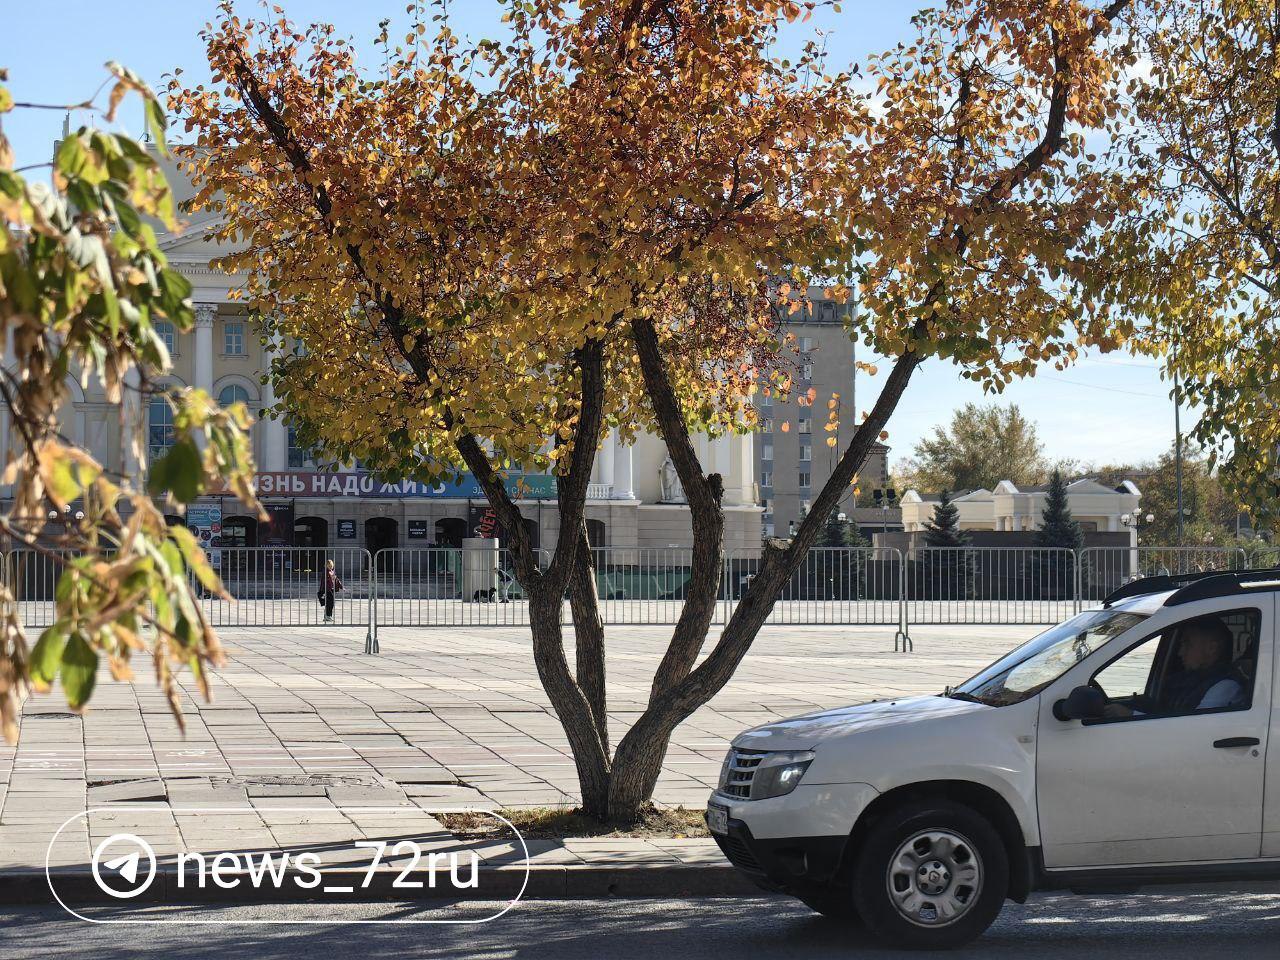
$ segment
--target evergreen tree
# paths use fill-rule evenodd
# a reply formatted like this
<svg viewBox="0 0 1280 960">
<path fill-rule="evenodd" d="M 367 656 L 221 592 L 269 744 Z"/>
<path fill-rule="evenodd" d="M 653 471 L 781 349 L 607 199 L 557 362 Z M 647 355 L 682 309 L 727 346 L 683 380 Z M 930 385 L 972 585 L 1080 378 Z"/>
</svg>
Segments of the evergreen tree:
<svg viewBox="0 0 1280 960">
<path fill-rule="evenodd" d="M 1041 526 L 1036 535 L 1036 545 L 1047 549 L 1036 552 L 1033 565 L 1034 577 L 1033 584 L 1038 594 L 1047 599 L 1062 599 L 1073 596 L 1076 554 L 1084 545 L 1084 536 L 1079 523 L 1073 519 L 1068 504 L 1065 480 L 1059 470 L 1054 470 L 1050 480 Z M 1072 551 L 1064 554 L 1063 549 Z"/>
<path fill-rule="evenodd" d="M 959 528 L 959 512 L 952 500 L 948 490 L 941 491 L 939 502 L 934 509 L 932 520 L 925 525 L 925 544 L 929 547 L 961 547 L 968 546 L 970 542 L 969 536 Z"/>
<path fill-rule="evenodd" d="M 971 557 L 966 549 L 970 544 L 970 538 L 959 526 L 959 512 L 952 500 L 949 491 L 943 490 L 931 521 L 925 525 L 924 542 L 927 549 L 923 552 L 922 563 L 918 569 L 921 577 L 922 595 L 932 599 L 947 600 L 966 599 L 970 592 Z"/>
<path fill-rule="evenodd" d="M 860 549 L 870 545 L 852 518 L 841 519 L 839 513 L 833 513 L 825 523 L 815 550 L 810 552 L 807 567 L 808 589 L 803 592 L 815 598 L 828 599 L 854 599 L 862 594 L 865 584 L 865 558 Z"/>
<path fill-rule="evenodd" d="M 1066 548 L 1078 551 L 1083 545 L 1083 533 L 1078 522 L 1073 519 L 1068 505 L 1066 485 L 1060 471 L 1055 469 L 1051 476 L 1040 528 L 1036 534 L 1037 546 Z"/>
</svg>

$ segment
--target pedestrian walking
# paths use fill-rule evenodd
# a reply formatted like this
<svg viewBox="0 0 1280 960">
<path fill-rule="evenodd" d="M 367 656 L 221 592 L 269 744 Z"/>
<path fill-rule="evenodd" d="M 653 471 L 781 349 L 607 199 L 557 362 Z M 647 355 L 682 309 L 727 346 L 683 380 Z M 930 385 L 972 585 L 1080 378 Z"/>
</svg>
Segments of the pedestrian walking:
<svg viewBox="0 0 1280 960">
<path fill-rule="evenodd" d="M 494 572 L 498 581 L 499 598 L 501 603 L 508 603 L 510 600 L 510 592 L 515 578 L 507 571 L 499 567 L 495 567 Z"/>
<path fill-rule="evenodd" d="M 344 585 L 336 572 L 334 560 L 328 559 L 326 563 L 321 586 L 318 595 L 318 600 L 324 605 L 324 623 L 334 623 L 334 608 L 337 593 L 344 589 Z"/>
</svg>

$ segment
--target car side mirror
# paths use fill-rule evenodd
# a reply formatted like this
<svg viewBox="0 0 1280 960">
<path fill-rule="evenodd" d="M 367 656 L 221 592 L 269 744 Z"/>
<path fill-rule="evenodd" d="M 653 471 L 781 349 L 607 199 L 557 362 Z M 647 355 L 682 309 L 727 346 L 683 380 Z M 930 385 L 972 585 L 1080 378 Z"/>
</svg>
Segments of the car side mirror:
<svg viewBox="0 0 1280 960">
<path fill-rule="evenodd" d="M 1098 688 L 1088 685 L 1082 685 L 1073 689 L 1067 698 L 1058 700 L 1054 705 L 1053 714 L 1060 721 L 1099 719 L 1103 717 L 1106 704 L 1106 697 Z"/>
</svg>

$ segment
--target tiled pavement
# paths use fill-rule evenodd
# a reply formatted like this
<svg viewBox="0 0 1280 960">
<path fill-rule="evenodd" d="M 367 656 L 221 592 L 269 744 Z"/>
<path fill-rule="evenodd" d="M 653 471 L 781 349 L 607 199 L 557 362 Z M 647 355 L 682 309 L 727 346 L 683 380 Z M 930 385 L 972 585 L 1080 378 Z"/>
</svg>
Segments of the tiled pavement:
<svg viewBox="0 0 1280 960">
<path fill-rule="evenodd" d="M 448 840 L 429 810 L 573 804 L 577 783 L 565 739 L 536 679 L 526 628 L 383 629 L 380 656 L 365 656 L 359 629 L 279 628 L 224 629 L 229 665 L 217 673 L 213 704 L 186 699 L 184 735 L 144 669 L 132 685 L 103 678 L 85 717 L 70 714 L 58 692 L 27 702 L 18 748 L 0 747 L 0 868 L 43 866 L 49 839 L 60 824 L 87 809 L 113 808 L 68 825 L 53 853 L 53 863 L 83 864 L 97 839 L 139 823 L 164 824 L 156 853 L 222 848 L 233 838 L 238 849 L 270 849 L 379 836 L 411 824 L 418 832 Z M 931 692 L 964 678 L 1039 627 L 920 627 L 912 654 L 895 654 L 887 628 L 775 627 L 765 629 L 729 686 L 677 730 L 656 792 L 659 803 L 701 806 L 716 776 L 728 739 L 748 726 L 805 711 L 893 695 Z M 670 628 L 633 626 L 611 629 L 608 639 L 611 734 L 616 741 L 642 707 Z M 538 863 L 658 863 L 719 861 L 709 841 L 579 840 L 535 845 Z M 487 861 L 512 857 L 511 843 L 480 845 Z M 359 807 L 397 808 L 384 814 L 356 812 Z"/>
</svg>

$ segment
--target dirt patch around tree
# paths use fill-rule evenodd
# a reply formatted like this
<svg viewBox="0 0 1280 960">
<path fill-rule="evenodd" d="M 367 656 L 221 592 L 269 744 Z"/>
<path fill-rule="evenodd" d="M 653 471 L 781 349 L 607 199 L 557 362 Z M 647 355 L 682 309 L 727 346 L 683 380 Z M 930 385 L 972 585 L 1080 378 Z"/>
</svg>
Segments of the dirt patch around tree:
<svg viewBox="0 0 1280 960">
<path fill-rule="evenodd" d="M 674 839 L 709 837 L 702 809 L 648 807 L 643 813 L 639 822 L 629 827 L 606 824 L 584 815 L 579 809 L 541 808 L 521 809 L 504 809 L 497 811 L 514 825 L 524 837 L 544 839 L 609 838 Z M 460 839 L 480 839 L 501 834 L 508 829 L 504 824 L 484 812 L 454 812 L 437 814 L 437 820 Z"/>
</svg>

